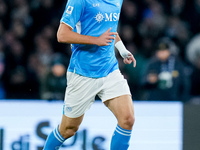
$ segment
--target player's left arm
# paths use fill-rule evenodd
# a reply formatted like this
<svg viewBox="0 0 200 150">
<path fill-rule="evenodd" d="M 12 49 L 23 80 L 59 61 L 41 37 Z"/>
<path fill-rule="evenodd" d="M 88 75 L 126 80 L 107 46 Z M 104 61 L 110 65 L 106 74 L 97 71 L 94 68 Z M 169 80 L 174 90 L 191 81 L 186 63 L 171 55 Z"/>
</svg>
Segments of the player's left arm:
<svg viewBox="0 0 200 150">
<path fill-rule="evenodd" d="M 121 39 L 118 34 L 117 34 L 115 38 L 115 46 L 124 60 L 123 60 L 125 64 L 131 64 L 133 61 L 133 66 L 136 67 L 136 61 L 134 57 L 131 52 L 128 51 L 124 45 Z"/>
</svg>

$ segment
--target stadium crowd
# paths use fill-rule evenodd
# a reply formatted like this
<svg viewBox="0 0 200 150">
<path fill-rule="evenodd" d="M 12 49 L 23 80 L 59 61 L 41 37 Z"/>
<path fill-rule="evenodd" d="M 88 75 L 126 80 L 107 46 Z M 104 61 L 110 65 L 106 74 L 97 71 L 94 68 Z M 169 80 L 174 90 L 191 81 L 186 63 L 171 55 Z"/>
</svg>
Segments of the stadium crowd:
<svg viewBox="0 0 200 150">
<path fill-rule="evenodd" d="M 118 31 L 122 39 L 128 50 L 132 52 L 137 61 L 137 65 L 135 69 L 130 65 L 123 64 L 123 60 L 117 52 L 116 53 L 121 71 L 129 83 L 134 100 L 175 100 L 187 102 L 191 101 L 195 103 L 200 103 L 200 19 L 200 0 L 124 0 L 120 20 Z M 0 0 L 0 93 L 0 99 L 34 99 L 63 100 L 66 83 L 65 73 L 68 65 L 71 53 L 69 44 L 61 44 L 57 42 L 56 34 L 59 23 L 67 1 L 65 0 Z M 172 93 L 165 89 L 159 89 L 160 75 L 160 67 L 154 68 L 153 72 L 158 74 L 148 74 L 149 68 L 155 60 L 160 61 L 156 58 L 158 51 L 169 49 L 169 56 L 173 55 L 179 63 L 178 68 L 172 67 L 173 81 L 172 86 L 168 87 L 173 91 L 176 96 L 172 98 L 163 99 L 162 97 L 157 97 L 161 91 L 166 92 L 168 96 Z M 164 48 L 158 46 L 159 39 L 166 39 L 162 41 L 165 46 Z M 163 63 L 173 62 L 170 56 Z M 153 91 L 153 96 L 149 96 L 152 89 Z M 184 93 L 184 98 L 179 97 L 182 93 Z M 146 83 L 147 78 L 152 82 Z M 159 64 L 163 64 L 162 60 Z"/>
</svg>

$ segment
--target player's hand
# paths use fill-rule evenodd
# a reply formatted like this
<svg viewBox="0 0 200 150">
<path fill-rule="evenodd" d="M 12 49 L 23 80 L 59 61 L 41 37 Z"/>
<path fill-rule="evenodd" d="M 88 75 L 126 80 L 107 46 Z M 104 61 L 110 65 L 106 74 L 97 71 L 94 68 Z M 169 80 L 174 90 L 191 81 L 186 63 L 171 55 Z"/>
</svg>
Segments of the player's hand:
<svg viewBox="0 0 200 150">
<path fill-rule="evenodd" d="M 134 57 L 130 52 L 128 55 L 129 56 L 123 59 L 125 60 L 123 60 L 125 64 L 131 64 L 133 61 L 133 66 L 136 67 L 136 61 Z"/>
<path fill-rule="evenodd" d="M 101 46 L 106 46 L 110 44 L 108 43 L 110 43 L 116 38 L 112 35 L 117 35 L 117 32 L 111 32 L 110 33 L 111 29 L 110 27 L 106 32 L 104 32 L 101 36 L 97 37 L 96 45 Z"/>
</svg>

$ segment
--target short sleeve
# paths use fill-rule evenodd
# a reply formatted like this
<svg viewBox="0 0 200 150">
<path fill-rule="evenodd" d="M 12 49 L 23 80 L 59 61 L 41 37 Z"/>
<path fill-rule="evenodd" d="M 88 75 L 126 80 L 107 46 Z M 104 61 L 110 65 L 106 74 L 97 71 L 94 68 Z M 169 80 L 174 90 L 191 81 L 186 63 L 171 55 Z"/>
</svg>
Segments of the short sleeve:
<svg viewBox="0 0 200 150">
<path fill-rule="evenodd" d="M 62 22 L 68 25 L 73 29 L 75 28 L 73 27 L 75 27 L 77 23 L 80 19 L 83 9 L 83 0 L 68 0 L 65 10 L 61 19 L 60 22 Z"/>
</svg>

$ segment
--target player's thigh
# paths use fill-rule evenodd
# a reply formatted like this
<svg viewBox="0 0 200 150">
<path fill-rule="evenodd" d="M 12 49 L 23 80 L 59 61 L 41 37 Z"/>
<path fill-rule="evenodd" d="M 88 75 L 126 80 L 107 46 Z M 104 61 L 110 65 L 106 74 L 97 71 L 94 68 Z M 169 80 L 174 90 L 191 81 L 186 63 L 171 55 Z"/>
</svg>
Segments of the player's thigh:
<svg viewBox="0 0 200 150">
<path fill-rule="evenodd" d="M 134 109 L 132 99 L 130 95 L 123 95 L 106 101 L 104 103 L 112 112 L 116 117 L 118 121 L 118 124 L 125 128 L 130 129 L 132 126 L 135 120 L 134 113 Z"/>
</svg>

